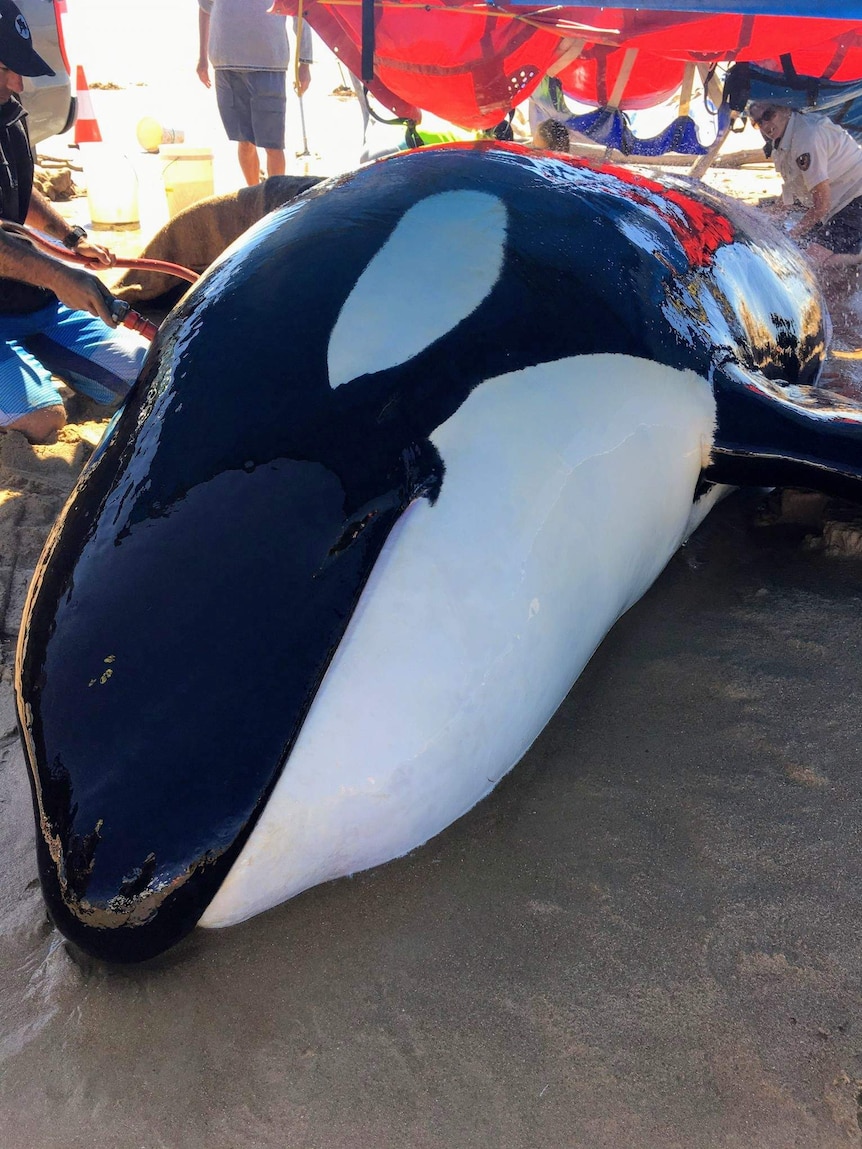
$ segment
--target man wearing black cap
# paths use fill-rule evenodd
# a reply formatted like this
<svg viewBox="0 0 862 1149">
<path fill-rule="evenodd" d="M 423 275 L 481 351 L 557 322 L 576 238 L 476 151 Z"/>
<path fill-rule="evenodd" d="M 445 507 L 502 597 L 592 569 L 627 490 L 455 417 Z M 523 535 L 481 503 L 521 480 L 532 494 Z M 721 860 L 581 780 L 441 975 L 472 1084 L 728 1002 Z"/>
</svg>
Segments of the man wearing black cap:
<svg viewBox="0 0 862 1149">
<path fill-rule="evenodd" d="M 135 379 L 146 351 L 146 344 L 130 331 L 119 330 L 111 314 L 112 297 L 96 275 L 58 260 L 0 227 L 0 429 L 20 429 L 31 442 L 47 442 L 66 422 L 65 408 L 51 377 L 52 371 L 97 402 L 112 403 L 123 398 Z M 116 259 L 110 251 L 89 241 L 83 227 L 72 228 L 33 185 L 34 161 L 26 125 L 26 116 L 18 96 L 24 86 L 21 78 L 55 74 L 34 50 L 28 24 L 12 0 L 0 0 L 0 220 L 34 227 L 100 267 L 111 267 Z"/>
</svg>

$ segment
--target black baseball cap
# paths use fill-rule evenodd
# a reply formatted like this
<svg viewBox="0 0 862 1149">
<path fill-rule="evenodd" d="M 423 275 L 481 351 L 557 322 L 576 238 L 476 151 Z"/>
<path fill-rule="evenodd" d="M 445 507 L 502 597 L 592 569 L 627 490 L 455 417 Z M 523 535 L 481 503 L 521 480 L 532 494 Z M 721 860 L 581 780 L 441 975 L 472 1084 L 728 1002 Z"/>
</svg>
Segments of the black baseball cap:
<svg viewBox="0 0 862 1149">
<path fill-rule="evenodd" d="M 33 48 L 31 32 L 27 22 L 13 0 L 0 0 L 0 63 L 13 72 L 26 77 L 52 76 L 56 73 Z"/>
</svg>

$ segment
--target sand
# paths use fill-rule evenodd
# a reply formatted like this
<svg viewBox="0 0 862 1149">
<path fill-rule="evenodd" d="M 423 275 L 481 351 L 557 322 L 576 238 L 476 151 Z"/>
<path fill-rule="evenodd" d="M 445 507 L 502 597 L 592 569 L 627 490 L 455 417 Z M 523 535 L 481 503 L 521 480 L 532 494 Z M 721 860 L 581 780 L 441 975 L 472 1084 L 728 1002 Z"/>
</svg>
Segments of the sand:
<svg viewBox="0 0 862 1149">
<path fill-rule="evenodd" d="M 36 877 L 29 793 L 11 710 L 10 660 L 19 590 L 85 449 L 71 434 L 63 444 L 37 455 L 16 436 L 2 440 L 2 484 L 17 497 L 0 504 L 5 584 L 0 911 L 0 1117 L 3 1149 L 306 1147 L 310 1149 L 448 1149 L 457 1146 L 683 1149 L 858 1146 L 862 1053 L 859 905 L 862 863 L 858 698 L 862 697 L 862 564 L 820 550 L 818 529 L 777 521 L 760 493 L 737 493 L 717 508 L 642 601 L 617 624 L 535 747 L 490 798 L 428 845 L 378 870 L 320 887 L 238 928 L 196 933 L 171 953 L 143 967 L 113 969 L 74 959 L 45 919 Z"/>
<path fill-rule="evenodd" d="M 81 404 L 57 444 L 33 449 L 16 433 L 0 437 L 0 591 L 3 615 L 0 697 L 0 842 L 0 1141 L 5 1149 L 285 1149 L 547 1149 L 834 1149 L 862 1142 L 862 975 L 860 927 L 862 780 L 858 767 L 862 676 L 862 572 L 855 512 L 818 499 L 769 500 L 760 492 L 738 492 L 718 507 L 644 598 L 614 628 L 537 744 L 491 797 L 428 845 L 375 871 L 318 888 L 240 927 L 195 934 L 173 952 L 145 966 L 115 970 L 73 957 L 46 920 L 36 873 L 30 794 L 14 720 L 11 668 L 25 589 L 48 531 L 102 427 L 105 414 Z M 754 200 L 775 188 L 770 168 L 709 175 L 722 188 Z M 74 200 L 63 209 L 77 221 L 87 209 Z"/>
</svg>

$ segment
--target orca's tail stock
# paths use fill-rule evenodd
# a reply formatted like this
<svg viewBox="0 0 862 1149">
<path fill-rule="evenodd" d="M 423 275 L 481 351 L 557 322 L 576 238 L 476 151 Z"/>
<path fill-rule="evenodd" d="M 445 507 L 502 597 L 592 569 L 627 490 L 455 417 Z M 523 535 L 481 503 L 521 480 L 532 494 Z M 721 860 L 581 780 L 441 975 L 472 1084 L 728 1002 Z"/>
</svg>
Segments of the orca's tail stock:
<svg viewBox="0 0 862 1149">
<path fill-rule="evenodd" d="M 729 363 L 716 375 L 717 425 L 713 449 L 703 477 L 714 482 L 742 486 L 795 486 L 819 490 L 832 496 L 862 502 L 862 403 L 825 388 L 782 384 Z"/>
</svg>

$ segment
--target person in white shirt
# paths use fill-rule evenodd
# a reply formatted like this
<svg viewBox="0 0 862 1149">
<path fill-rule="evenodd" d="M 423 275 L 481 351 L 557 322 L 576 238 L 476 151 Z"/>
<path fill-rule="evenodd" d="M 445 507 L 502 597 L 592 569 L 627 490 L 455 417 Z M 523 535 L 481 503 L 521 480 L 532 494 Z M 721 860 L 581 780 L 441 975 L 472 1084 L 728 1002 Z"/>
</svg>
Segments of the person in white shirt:
<svg viewBox="0 0 862 1149">
<path fill-rule="evenodd" d="M 782 181 L 782 201 L 788 208 L 798 201 L 807 209 L 790 230 L 791 237 L 802 242 L 813 261 L 823 269 L 832 270 L 862 263 L 862 148 L 848 132 L 824 115 L 797 111 L 779 104 L 753 101 L 748 108 L 749 117 L 767 142 L 768 152 Z"/>
</svg>

